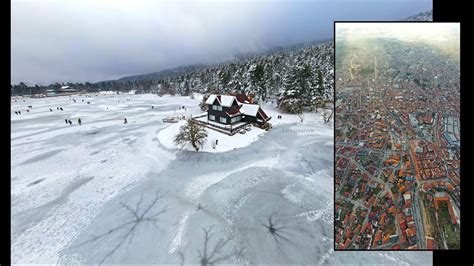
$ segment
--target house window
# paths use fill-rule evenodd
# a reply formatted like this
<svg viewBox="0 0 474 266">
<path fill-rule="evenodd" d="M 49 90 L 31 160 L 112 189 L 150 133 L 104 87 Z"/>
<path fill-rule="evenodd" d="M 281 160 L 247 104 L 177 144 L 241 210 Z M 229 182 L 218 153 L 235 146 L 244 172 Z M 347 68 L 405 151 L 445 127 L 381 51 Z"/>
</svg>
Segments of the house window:
<svg viewBox="0 0 474 266">
<path fill-rule="evenodd" d="M 213 115 L 209 115 L 209 120 L 215 120 L 215 116 Z"/>
<path fill-rule="evenodd" d="M 227 119 L 222 117 L 220 117 L 220 122 L 223 123 L 227 123 Z"/>
<path fill-rule="evenodd" d="M 212 109 L 215 110 L 217 110 L 217 106 L 216 105 L 212 105 Z"/>
<path fill-rule="evenodd" d="M 231 123 L 233 123 L 241 120 L 241 118 L 242 117 L 239 116 L 231 118 Z"/>
<path fill-rule="evenodd" d="M 222 106 L 217 106 L 217 110 L 222 111 Z"/>
</svg>

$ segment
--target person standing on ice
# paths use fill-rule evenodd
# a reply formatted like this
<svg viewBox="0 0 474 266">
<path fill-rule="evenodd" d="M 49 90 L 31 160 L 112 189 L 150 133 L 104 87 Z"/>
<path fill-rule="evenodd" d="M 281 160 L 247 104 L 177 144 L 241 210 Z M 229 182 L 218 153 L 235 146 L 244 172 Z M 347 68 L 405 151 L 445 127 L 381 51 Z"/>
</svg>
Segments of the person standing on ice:
<svg viewBox="0 0 474 266">
<path fill-rule="evenodd" d="M 124 124 L 127 124 L 128 122 L 126 118 L 124 118 Z"/>
<path fill-rule="evenodd" d="M 70 120 L 68 120 L 68 122 L 71 126 L 72 125 L 72 121 Z"/>
<path fill-rule="evenodd" d="M 65 118 L 65 123 L 68 124 L 68 120 L 66 119 Z"/>
<path fill-rule="evenodd" d="M 82 119 L 78 118 L 78 124 L 81 125 L 81 120 Z"/>
<path fill-rule="evenodd" d="M 49 108 L 50 112 L 52 112 L 52 110 L 53 109 Z"/>
</svg>

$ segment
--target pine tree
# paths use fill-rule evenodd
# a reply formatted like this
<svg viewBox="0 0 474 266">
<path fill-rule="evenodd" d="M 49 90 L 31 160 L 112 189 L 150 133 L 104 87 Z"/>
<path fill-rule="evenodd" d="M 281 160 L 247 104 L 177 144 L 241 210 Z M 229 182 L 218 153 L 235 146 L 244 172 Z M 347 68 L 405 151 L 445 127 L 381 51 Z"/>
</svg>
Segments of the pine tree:
<svg viewBox="0 0 474 266">
<path fill-rule="evenodd" d="M 315 110 L 323 106 L 327 97 L 325 94 L 324 86 L 324 82 L 322 78 L 322 74 L 319 68 L 317 71 L 317 77 L 312 79 L 311 82 L 311 89 L 310 87 L 311 94 L 311 98 L 310 96 L 311 101 L 309 105 L 310 106 L 310 110 Z"/>
<path fill-rule="evenodd" d="M 318 87 L 317 89 L 318 95 L 322 97 L 323 99 L 325 90 L 324 87 L 324 79 L 322 73 L 320 69 L 318 69 Z"/>
<path fill-rule="evenodd" d="M 301 92 L 301 96 L 303 103 L 303 105 L 308 106 L 310 103 L 311 96 L 310 85 L 310 80 L 312 76 L 312 74 L 311 67 L 307 64 L 303 64 L 305 65 L 299 66 L 297 68 L 298 74 L 297 79 L 298 77 L 298 83 L 300 87 Z"/>
<path fill-rule="evenodd" d="M 225 93 L 229 91 L 228 84 L 231 79 L 231 77 L 229 73 L 225 70 L 219 70 L 217 74 L 218 74 L 219 83 L 218 87 L 220 92 Z"/>
<path fill-rule="evenodd" d="M 254 64 L 253 64 L 249 67 L 247 76 L 248 78 L 248 83 L 249 83 L 246 88 L 246 93 L 251 94 L 253 95 L 255 100 L 257 101 L 260 99 L 265 100 L 267 95 L 264 79 L 265 73 L 263 64 L 258 63 Z"/>
<path fill-rule="evenodd" d="M 283 90 L 278 99 L 278 106 L 283 110 L 287 112 L 294 113 L 301 113 L 303 108 L 302 91 L 300 84 L 299 85 L 298 70 L 295 68 L 285 74 L 283 81 Z"/>
</svg>

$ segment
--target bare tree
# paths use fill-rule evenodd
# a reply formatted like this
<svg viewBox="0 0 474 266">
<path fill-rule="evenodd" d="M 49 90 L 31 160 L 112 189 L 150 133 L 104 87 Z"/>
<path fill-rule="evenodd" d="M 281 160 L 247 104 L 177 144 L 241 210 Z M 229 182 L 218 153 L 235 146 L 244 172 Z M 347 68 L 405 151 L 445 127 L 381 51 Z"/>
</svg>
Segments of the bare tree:
<svg viewBox="0 0 474 266">
<path fill-rule="evenodd" d="M 205 209 L 203 205 L 200 204 L 202 203 L 198 203 L 198 206 L 196 207 L 196 211 L 203 210 Z"/>
<path fill-rule="evenodd" d="M 202 228 L 204 235 L 203 249 L 198 251 L 201 266 L 210 265 L 221 262 L 232 257 L 238 255 L 242 256 L 243 252 L 243 248 L 239 249 L 234 248 L 232 252 L 226 254 L 222 254 L 222 252 L 225 247 L 231 239 L 231 237 L 221 238 L 214 244 L 213 248 L 210 247 L 210 242 L 214 235 L 213 231 L 213 226 L 209 226 L 208 228 Z"/>
<path fill-rule="evenodd" d="M 331 119 L 333 115 L 333 110 L 323 110 L 322 116 L 323 116 L 324 123 L 327 124 Z"/>
<path fill-rule="evenodd" d="M 213 265 L 217 263 L 221 263 L 224 261 L 233 257 L 240 257 L 245 258 L 243 248 L 237 248 L 234 246 L 230 252 L 224 252 L 224 250 L 228 245 L 232 238 L 231 237 L 223 238 L 219 238 L 212 246 L 212 242 L 214 235 L 213 230 L 215 225 L 212 225 L 207 228 L 202 228 L 204 235 L 204 239 L 202 249 L 197 250 L 199 262 L 201 266 Z M 185 266 L 185 257 L 183 251 L 177 251 L 180 258 L 180 264 Z"/>
<path fill-rule="evenodd" d="M 296 115 L 300 118 L 300 122 L 303 122 L 303 117 L 304 119 L 303 115 L 302 108 L 300 108 L 297 110 L 293 107 L 291 107 L 291 111 L 292 109 L 293 113 L 298 114 Z"/>
<path fill-rule="evenodd" d="M 275 219 L 274 217 L 274 213 L 272 213 L 268 218 L 266 222 L 261 224 L 268 230 L 269 235 L 270 234 L 271 234 L 276 244 L 277 248 L 281 251 L 283 251 L 281 247 L 281 243 L 284 241 L 289 242 L 287 243 L 293 244 L 291 240 L 289 238 L 288 232 L 285 230 L 290 228 L 291 227 L 281 225 L 281 222 Z"/>
<path fill-rule="evenodd" d="M 180 258 L 180 265 L 183 266 L 185 265 L 185 260 L 184 253 L 180 250 L 179 249 L 178 254 Z"/>
<path fill-rule="evenodd" d="M 165 194 L 155 193 L 153 200 L 141 211 L 141 206 L 143 202 L 143 194 L 141 194 L 140 198 L 137 202 L 135 208 L 134 208 L 127 204 L 122 202 L 120 204 L 130 215 L 131 219 L 107 231 L 77 245 L 70 247 L 74 248 L 82 246 L 87 244 L 94 243 L 107 237 L 120 232 L 124 232 L 116 244 L 112 246 L 112 247 L 100 261 L 99 264 L 103 264 L 108 259 L 121 247 L 122 247 L 126 241 L 128 247 L 133 239 L 135 232 L 139 226 L 146 223 L 150 223 L 156 227 L 157 226 L 158 216 L 166 212 L 167 208 L 166 206 L 157 211 L 153 211 L 154 208 L 158 201 L 164 198 Z"/>
<path fill-rule="evenodd" d="M 207 132 L 204 127 L 200 125 L 192 119 L 188 119 L 185 125 L 180 127 L 180 132 L 175 136 L 174 143 L 177 145 L 181 145 L 181 149 L 182 148 L 189 143 L 193 146 L 196 151 L 198 151 L 200 146 L 201 148 L 205 142 L 207 138 Z"/>
</svg>

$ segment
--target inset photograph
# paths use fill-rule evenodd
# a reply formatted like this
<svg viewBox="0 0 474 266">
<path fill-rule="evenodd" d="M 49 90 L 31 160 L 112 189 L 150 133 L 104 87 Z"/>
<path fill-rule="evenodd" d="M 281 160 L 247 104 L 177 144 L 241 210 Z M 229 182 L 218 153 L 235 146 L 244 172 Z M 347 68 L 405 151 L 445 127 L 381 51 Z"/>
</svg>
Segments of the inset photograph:
<svg viewBox="0 0 474 266">
<path fill-rule="evenodd" d="M 406 22 L 335 22 L 335 221 L 335 250 L 432 250 L 460 248 L 460 125 L 460 23 Z"/>
</svg>

